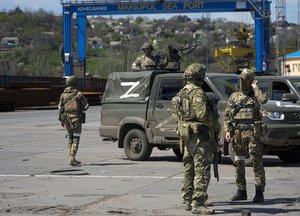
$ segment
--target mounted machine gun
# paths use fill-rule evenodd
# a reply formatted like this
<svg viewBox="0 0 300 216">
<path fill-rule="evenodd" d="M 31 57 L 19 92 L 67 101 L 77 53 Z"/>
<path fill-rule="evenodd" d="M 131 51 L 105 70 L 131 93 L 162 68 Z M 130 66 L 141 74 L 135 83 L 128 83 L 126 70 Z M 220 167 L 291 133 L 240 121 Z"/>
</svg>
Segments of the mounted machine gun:
<svg viewBox="0 0 300 216">
<path fill-rule="evenodd" d="M 168 46 L 166 52 L 163 54 L 157 54 L 158 60 L 159 58 L 160 62 L 159 68 L 163 69 L 174 70 L 180 70 L 180 61 L 182 56 L 190 54 L 194 49 L 196 49 L 199 44 L 197 42 L 187 46 L 186 47 L 176 48 L 170 45 Z"/>
</svg>

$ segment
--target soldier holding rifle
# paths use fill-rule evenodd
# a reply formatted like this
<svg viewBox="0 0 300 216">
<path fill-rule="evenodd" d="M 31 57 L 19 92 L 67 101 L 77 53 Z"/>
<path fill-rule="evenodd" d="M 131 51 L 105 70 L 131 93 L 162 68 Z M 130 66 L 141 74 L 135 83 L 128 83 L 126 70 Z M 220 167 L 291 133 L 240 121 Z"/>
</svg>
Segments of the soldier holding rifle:
<svg viewBox="0 0 300 216">
<path fill-rule="evenodd" d="M 206 203 L 205 203 L 208 198 L 207 191 L 211 176 L 210 171 L 213 160 L 213 156 L 215 146 L 211 146 L 211 136 L 216 137 L 219 133 L 219 124 L 218 119 L 213 112 L 208 102 L 208 98 L 202 88 L 204 81 L 206 70 L 204 65 L 200 64 L 192 64 L 184 71 L 184 76 L 186 84 L 173 99 L 173 105 L 175 109 L 175 117 L 178 122 L 178 127 L 177 131 L 180 139 L 181 145 L 184 145 L 183 161 L 184 167 L 184 176 L 182 190 L 182 196 L 186 211 L 192 211 L 193 214 L 213 214 L 214 210 L 208 207 Z"/>
</svg>

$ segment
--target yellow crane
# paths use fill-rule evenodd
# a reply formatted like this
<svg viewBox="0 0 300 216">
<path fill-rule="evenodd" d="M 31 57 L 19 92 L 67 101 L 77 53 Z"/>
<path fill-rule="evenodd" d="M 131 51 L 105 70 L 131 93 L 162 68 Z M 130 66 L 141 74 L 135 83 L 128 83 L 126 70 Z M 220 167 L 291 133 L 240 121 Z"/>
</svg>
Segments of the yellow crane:
<svg viewBox="0 0 300 216">
<path fill-rule="evenodd" d="M 245 68 L 249 68 L 252 60 L 255 55 L 255 49 L 247 45 L 248 38 L 251 36 L 250 32 L 245 28 L 244 24 L 241 24 L 239 29 L 235 31 L 235 36 L 238 41 L 231 46 L 215 50 L 215 56 L 223 67 L 226 73 L 227 72 L 237 72 L 242 69 Z M 229 57 L 229 62 L 228 60 Z"/>
</svg>

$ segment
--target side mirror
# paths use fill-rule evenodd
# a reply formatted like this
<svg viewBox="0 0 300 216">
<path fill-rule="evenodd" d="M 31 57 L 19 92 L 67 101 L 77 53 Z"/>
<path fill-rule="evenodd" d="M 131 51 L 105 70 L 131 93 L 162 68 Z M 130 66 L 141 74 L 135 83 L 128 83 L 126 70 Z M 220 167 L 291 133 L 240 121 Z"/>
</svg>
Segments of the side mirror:
<svg viewBox="0 0 300 216">
<path fill-rule="evenodd" d="M 298 99 L 298 98 L 295 94 L 289 93 L 285 93 L 287 94 L 283 94 L 282 99 L 282 101 L 287 101 L 295 103 Z"/>
</svg>

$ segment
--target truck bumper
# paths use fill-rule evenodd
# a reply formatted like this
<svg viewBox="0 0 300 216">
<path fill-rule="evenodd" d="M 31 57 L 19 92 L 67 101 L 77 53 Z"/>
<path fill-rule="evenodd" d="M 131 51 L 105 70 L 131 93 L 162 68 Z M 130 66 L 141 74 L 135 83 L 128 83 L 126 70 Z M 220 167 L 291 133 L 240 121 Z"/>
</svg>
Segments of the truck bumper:
<svg viewBox="0 0 300 216">
<path fill-rule="evenodd" d="M 116 139 L 118 138 L 117 134 L 118 130 L 118 126 L 104 126 L 100 125 L 99 129 L 99 133 L 101 137 L 107 137 Z"/>
<path fill-rule="evenodd" d="M 294 146 L 299 145 L 300 147 L 300 124 L 268 124 L 267 127 L 267 132 L 265 136 L 261 137 L 261 141 L 266 145 L 275 146 Z"/>
</svg>

